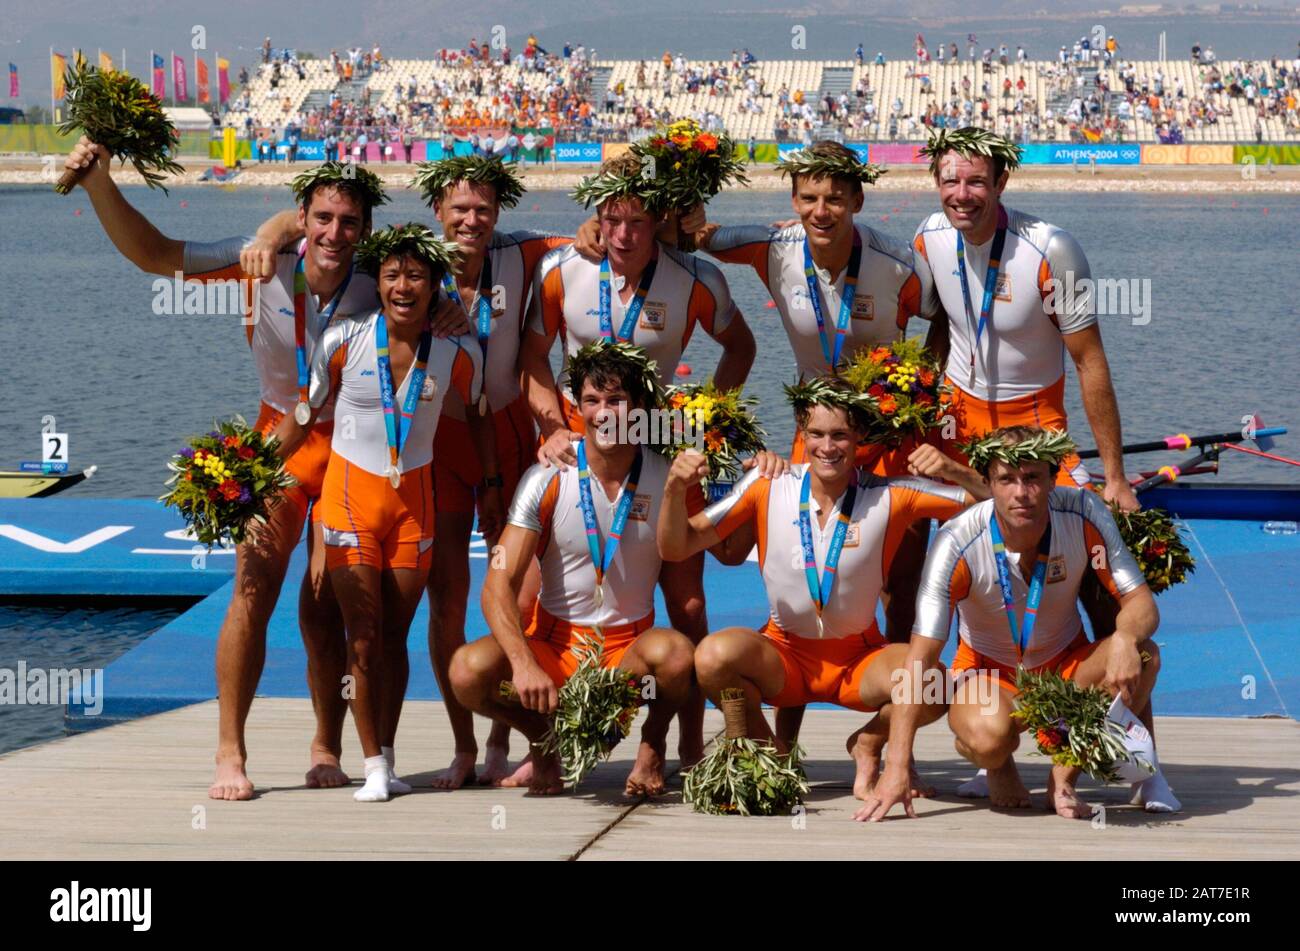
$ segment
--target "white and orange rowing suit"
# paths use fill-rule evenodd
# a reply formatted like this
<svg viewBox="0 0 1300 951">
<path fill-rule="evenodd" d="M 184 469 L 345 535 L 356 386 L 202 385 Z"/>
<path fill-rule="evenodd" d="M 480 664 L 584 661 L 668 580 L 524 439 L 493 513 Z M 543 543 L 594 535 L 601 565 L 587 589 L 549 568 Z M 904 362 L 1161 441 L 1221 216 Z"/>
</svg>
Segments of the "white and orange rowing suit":
<svg viewBox="0 0 1300 951">
<path fill-rule="evenodd" d="M 876 621 L 876 608 L 891 563 L 909 526 L 918 519 L 949 519 L 961 511 L 968 500 L 964 490 L 917 477 L 880 478 L 857 469 L 857 487 L 830 598 L 821 614 L 821 626 L 804 571 L 800 525 L 800 495 L 807 464 L 796 464 L 784 476 L 767 480 L 751 469 L 729 494 L 704 510 L 720 537 L 725 538 L 743 526 L 751 524 L 757 539 L 759 564 L 769 603 L 769 617 L 760 632 L 778 649 L 787 675 L 779 695 L 763 699 L 777 707 L 800 706 L 809 702 L 829 702 L 865 711 L 860 694 L 862 675 L 886 643 Z M 821 510 L 814 496 L 810 496 L 810 519 L 818 576 L 822 576 L 845 496 L 840 496 L 822 528 L 817 525 Z"/>
<path fill-rule="evenodd" d="M 806 236 L 802 223 L 780 230 L 759 226 L 720 227 L 711 237 L 708 252 L 725 262 L 751 265 L 776 304 L 793 351 L 800 381 L 829 372 L 805 271 L 804 247 Z M 922 315 L 922 303 L 933 296 L 922 284 L 929 272 L 915 268 L 913 249 L 863 224 L 855 223 L 861 254 L 846 337 L 840 350 L 844 361 L 861 349 L 888 345 L 903 338 L 910 317 Z M 825 340 L 832 348 L 848 277 L 847 266 L 837 277 L 814 265 L 822 305 Z M 906 459 L 917 443 L 910 440 L 901 450 L 887 451 L 884 447 L 864 445 L 857 452 L 857 464 L 880 475 L 906 474 Z M 793 462 L 804 462 L 802 434 L 797 430 L 790 455 Z"/>
<path fill-rule="evenodd" d="M 977 331 L 993 239 L 980 246 L 965 242 L 966 274 L 974 323 L 967 317 L 957 257 L 957 233 L 943 212 L 932 213 L 919 227 L 914 240 L 918 269 L 929 268 L 931 278 L 925 282 L 949 316 L 950 347 L 946 371 L 947 381 L 952 387 L 957 436 L 944 449 L 960 459 L 954 445 L 1001 427 L 1019 425 L 1068 429 L 1064 400 L 1066 348 L 1062 337 L 1093 327 L 1097 321 L 1091 295 L 1077 293 L 1068 301 L 1065 290 L 1090 277 L 1089 263 L 1075 239 L 1064 230 L 1006 206 L 1007 231 L 988 323 L 981 335 Z M 1088 485 L 1090 480 L 1077 455 L 1064 460 L 1057 479 L 1060 485 Z"/>
<path fill-rule="evenodd" d="M 1085 573 L 1091 570 L 1116 600 L 1146 583 L 1144 577 L 1127 547 L 1104 501 L 1091 490 L 1057 486 L 1050 491 L 1049 504 L 1051 535 L 1045 580 L 1031 635 L 1023 656 L 1012 635 L 1002 596 L 990 527 L 994 509 L 992 500 L 981 502 L 949 521 L 936 535 L 927 558 L 918 599 L 914 634 L 946 641 L 954 611 L 958 619 L 959 645 L 953 672 L 975 669 L 995 671 L 1005 687 L 1014 691 L 1015 669 L 1022 664 L 1029 670 L 1053 669 L 1070 678 L 1090 648 L 1078 610 L 1078 595 Z M 1022 625 L 1030 586 L 1022 572 L 1017 553 L 1006 551 L 1017 623 Z"/>
<path fill-rule="evenodd" d="M 577 659 L 570 651 L 581 635 L 590 635 L 598 625 L 604 638 L 605 666 L 615 667 L 639 634 L 653 626 L 655 610 L 654 597 L 662 563 L 656 539 L 657 524 L 670 465 L 660 454 L 642 447 L 642 467 L 630 513 L 611 564 L 603 580 L 601 599 L 596 598 L 597 576 L 591 555 L 581 506 L 579 470 L 571 465 L 562 471 L 536 463 L 525 472 L 510 508 L 507 523 L 540 534 L 537 552 L 541 570 L 541 587 L 534 616 L 525 633 L 535 657 L 556 683 L 561 683 L 576 670 Z M 615 511 L 628 483 L 626 476 L 617 497 L 610 499 L 594 475 L 590 481 L 593 508 L 602 545 L 607 547 Z M 703 494 L 698 486 L 687 495 L 688 511 L 703 510 Z"/>
<path fill-rule="evenodd" d="M 245 314 L 245 327 L 260 382 L 260 409 L 255 428 L 269 436 L 286 413 L 292 412 L 299 399 L 294 310 L 294 275 L 299 250 L 279 253 L 275 276 L 269 283 L 260 283 L 249 277 L 239 266 L 240 251 L 254 238 L 233 237 L 213 242 L 185 242 L 183 256 L 185 280 L 204 282 L 239 280 L 245 283 L 250 304 L 256 291 L 257 312 Z M 310 502 L 320 497 L 328 460 L 333 417 L 333 406 L 324 406 L 306 440 L 286 463 L 286 469 L 299 483 L 284 494 L 305 513 Z M 379 302 L 374 278 L 354 270 L 339 301 L 321 301 L 309 292 L 305 298 L 305 327 L 306 352 L 309 356 L 325 325 L 322 312 L 333 306 L 329 319 L 334 320 L 370 312 Z"/>
<path fill-rule="evenodd" d="M 478 303 L 485 290 L 492 307 L 484 374 L 484 387 L 495 431 L 498 471 L 503 481 L 502 498 L 511 499 L 523 472 L 535 457 L 536 437 L 531 412 L 520 388 L 517 361 L 535 269 L 544 253 L 572 242 L 571 238 L 527 231 L 505 232 L 493 231 L 486 253 L 487 266 L 481 274 L 480 286 L 471 300 L 461 300 L 471 325 L 470 336 L 477 338 Z M 434 464 L 434 503 L 436 512 L 474 513 L 479 486 L 484 477 L 461 406 L 454 401 L 446 406 L 435 439 Z"/>
<path fill-rule="evenodd" d="M 468 335 L 431 340 L 424 384 L 412 418 L 401 421 L 406 434 L 397 463 L 401 485 L 394 489 L 386 474 L 391 459 L 379 380 L 376 323 L 384 318 L 380 309 L 365 316 L 333 321 L 321 336 L 313 353 L 310 398 L 312 408 L 324 407 L 333 397 L 335 422 L 320 505 L 328 565 L 331 569 L 347 565 L 427 570 L 431 562 L 434 520 L 431 469 L 434 439 L 444 398 L 453 389 L 467 405 L 476 403 L 483 388 L 482 357 L 476 340 Z M 393 407 L 399 419 L 407 398 L 415 361 L 401 381 L 394 380 Z"/>
<path fill-rule="evenodd" d="M 655 270 L 630 342 L 645 349 L 647 356 L 656 362 L 663 385 L 668 386 L 697 325 L 713 338 L 724 332 L 734 320 L 741 319 L 720 269 L 712 263 L 657 242 Z M 600 323 L 600 263 L 586 260 L 571 245 L 548 253 L 539 262 L 528 326 L 531 332 L 549 337 L 559 332 L 566 356 L 572 356 L 583 346 L 602 338 Z M 623 278 L 611 274 L 611 317 L 613 334 L 618 337 L 628 308 L 620 299 Z M 582 416 L 563 392 L 556 390 L 572 431 L 583 432 Z"/>
</svg>

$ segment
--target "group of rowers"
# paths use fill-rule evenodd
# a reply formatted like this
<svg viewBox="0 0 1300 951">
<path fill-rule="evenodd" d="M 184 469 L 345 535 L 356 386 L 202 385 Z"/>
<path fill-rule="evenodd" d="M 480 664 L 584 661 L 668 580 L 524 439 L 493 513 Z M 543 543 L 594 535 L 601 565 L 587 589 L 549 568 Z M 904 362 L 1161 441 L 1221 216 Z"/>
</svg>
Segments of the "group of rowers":
<svg viewBox="0 0 1300 951">
<path fill-rule="evenodd" d="M 68 157 L 117 251 L 144 271 L 191 280 L 260 282 L 245 324 L 261 384 L 258 430 L 276 437 L 294 484 L 237 548 L 234 591 L 216 645 L 219 733 L 212 799 L 252 799 L 244 730 L 264 662 L 267 625 L 305 526 L 310 560 L 297 599 L 315 721 L 306 786 L 326 789 L 351 783 L 340 762 L 345 714 L 350 708 L 365 760 L 357 801 L 384 801 L 411 788 L 397 773 L 394 746 L 409 673 L 407 635 L 421 596 L 429 596 L 429 651 L 456 743 L 453 760 L 431 783 L 449 791 L 471 782 L 561 792 L 561 763 L 534 747 L 513 769 L 508 760 L 510 730 L 539 741 L 584 638 L 600 633 L 605 663 L 653 686 L 627 794 L 664 792 L 669 726 L 677 718 L 682 766 L 702 759 L 704 702 L 733 687 L 745 691 L 749 735 L 788 750 L 796 741 L 806 703 L 827 702 L 875 716 L 847 739 L 863 821 L 934 793 L 913 764 L 915 731 L 947 715 L 958 752 L 981 771 L 958 791 L 1012 809 L 1031 805 L 1013 757 L 1021 728 L 1012 716 L 1016 669 L 1050 670 L 1118 696 L 1152 729 L 1151 694 L 1159 667 L 1156 603 L 1107 509 L 1139 507 L 1123 469 L 1120 417 L 1092 301 L 1050 293 L 1052 282 L 1088 278 L 1088 260 L 1068 232 L 1001 203 L 1018 148 L 982 129 L 942 130 L 927 147 L 941 208 L 922 222 L 909 246 L 854 219 L 879 171 L 839 143 L 819 142 L 785 160 L 797 222 L 719 228 L 702 209 L 656 214 L 639 161 L 625 154 L 601 165 L 597 209 L 572 238 L 496 227 L 524 190 L 512 166 L 492 158 L 456 157 L 423 164 L 416 181 L 437 222 L 372 229 L 373 210 L 387 200 L 381 180 L 362 167 L 325 162 L 293 180 L 296 209 L 278 213 L 250 234 L 205 243 L 168 238 L 127 202 L 110 177 L 108 150 L 83 138 Z M 653 409 L 698 325 L 723 348 L 712 381 L 723 391 L 745 384 L 757 346 L 719 268 L 704 256 L 752 266 L 783 319 L 800 384 L 789 389 L 797 434 L 788 459 L 766 450 L 746 461 L 743 477 L 710 505 L 701 487 L 710 463 L 694 448 L 668 458 L 619 436 L 629 415 Z M 863 404 L 835 372 L 849 354 L 901 340 L 912 318 L 926 322 L 927 342 L 944 363 L 951 402 L 945 428 L 891 449 L 867 443 Z M 725 565 L 741 564 L 755 546 L 770 612 L 759 628 L 709 629 L 703 580 L 705 549 Z M 1066 436 L 1065 354 L 1073 361 L 1105 476 L 1096 491 Z M 464 642 L 474 519 L 490 550 L 480 606 L 492 636 Z M 1067 818 L 1092 814 L 1075 790 L 1077 770 L 1053 765 L 1046 805 Z M 1133 788 L 1134 802 L 1154 812 L 1180 808 L 1160 771 Z M 932 676 L 987 678 L 990 690 L 899 690 L 900 682 Z M 939 659 L 956 611 L 960 641 L 951 671 Z M 472 714 L 492 720 L 481 770 Z M 549 361 L 558 333 L 566 360 L 558 383 Z M 668 618 L 656 624 L 655 584 L 662 588 Z M 675 247 L 684 232 L 704 255 Z M 981 436 L 980 454 L 957 449 Z"/>
</svg>

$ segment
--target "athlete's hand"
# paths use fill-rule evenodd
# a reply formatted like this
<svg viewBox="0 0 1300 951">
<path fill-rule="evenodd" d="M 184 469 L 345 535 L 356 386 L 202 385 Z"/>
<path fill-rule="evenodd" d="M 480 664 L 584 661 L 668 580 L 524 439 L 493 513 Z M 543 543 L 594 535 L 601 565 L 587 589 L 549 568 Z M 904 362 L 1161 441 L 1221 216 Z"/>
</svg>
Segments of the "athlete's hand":
<svg viewBox="0 0 1300 951">
<path fill-rule="evenodd" d="M 264 283 L 271 281 L 276 275 L 279 249 L 265 238 L 256 237 L 240 251 L 240 267 L 245 274 Z"/>
<path fill-rule="evenodd" d="M 449 298 L 442 297 L 434 311 L 431 320 L 431 329 L 434 336 L 441 339 L 447 337 L 471 332 L 471 325 L 462 306 Z"/>
<path fill-rule="evenodd" d="M 1115 479 L 1107 479 L 1103 491 L 1103 497 L 1108 503 L 1117 504 L 1122 511 L 1133 512 L 1140 510 L 1141 506 L 1129 482 L 1123 477 Z"/>
<path fill-rule="evenodd" d="M 504 526 L 505 516 L 502 488 L 495 486 L 480 486 L 478 492 L 478 528 L 490 548 L 495 545 Z"/>
<path fill-rule="evenodd" d="M 544 465 L 548 465 L 562 471 L 569 466 L 577 466 L 577 455 L 573 445 L 583 437 L 567 429 L 558 429 L 540 445 L 537 455 L 538 462 Z"/>
<path fill-rule="evenodd" d="M 910 776 L 907 769 L 896 769 L 887 764 L 885 771 L 877 782 L 866 802 L 853 815 L 854 821 L 867 822 L 881 822 L 896 804 L 903 803 L 906 817 L 917 818 L 912 803 Z"/>
<path fill-rule="evenodd" d="M 109 172 L 112 153 L 104 146 L 94 142 L 83 134 L 65 160 L 65 169 L 79 173 L 80 177 L 78 183 L 85 187 L 110 178 Z"/>
<path fill-rule="evenodd" d="M 598 217 L 593 215 L 579 226 L 575 235 L 574 248 L 583 257 L 594 262 L 598 263 L 605 257 L 605 248 Z"/>
<path fill-rule="evenodd" d="M 935 446 L 928 444 L 921 444 L 909 455 L 907 463 L 909 472 L 914 475 L 956 482 L 954 476 L 960 468 L 958 464 Z"/>
<path fill-rule="evenodd" d="M 706 223 L 694 232 L 695 241 L 698 248 L 707 250 L 710 246 L 713 237 L 720 227 L 717 223 Z"/>
<path fill-rule="evenodd" d="M 791 465 L 788 459 L 782 457 L 768 450 L 761 450 L 743 462 L 742 467 L 745 472 L 757 468 L 761 477 L 771 479 L 783 476 L 789 472 Z"/>
<path fill-rule="evenodd" d="M 800 223 L 802 219 L 796 218 L 793 218 L 771 223 L 770 227 L 775 230 L 783 230 L 794 226 Z"/>
<path fill-rule="evenodd" d="M 547 715 L 553 714 L 558 704 L 558 692 L 551 679 L 536 662 L 530 660 L 526 665 L 521 663 L 513 676 L 512 683 L 524 709 Z"/>
<path fill-rule="evenodd" d="M 704 454 L 694 449 L 686 449 L 675 458 L 669 472 L 665 487 L 675 484 L 679 486 L 688 487 L 699 484 L 708 475 L 709 469 L 708 461 Z"/>
<path fill-rule="evenodd" d="M 1129 635 L 1117 630 L 1110 638 L 1111 644 L 1101 687 L 1113 695 L 1117 695 L 1126 705 L 1130 704 L 1138 686 L 1142 667 L 1140 652 L 1135 641 Z"/>
<path fill-rule="evenodd" d="M 707 223 L 707 219 L 704 204 L 699 204 L 683 215 L 678 218 L 678 226 L 681 231 L 694 235 L 703 229 Z"/>
</svg>

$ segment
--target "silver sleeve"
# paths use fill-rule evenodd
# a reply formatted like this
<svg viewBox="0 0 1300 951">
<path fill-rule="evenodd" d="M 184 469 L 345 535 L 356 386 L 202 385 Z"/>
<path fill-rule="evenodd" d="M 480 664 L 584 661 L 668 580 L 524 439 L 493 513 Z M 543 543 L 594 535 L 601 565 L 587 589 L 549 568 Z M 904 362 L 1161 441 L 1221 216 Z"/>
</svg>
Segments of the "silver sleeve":
<svg viewBox="0 0 1300 951">
<path fill-rule="evenodd" d="M 552 478 L 558 477 L 558 470 L 546 465 L 534 464 L 522 476 L 510 506 L 507 522 L 530 531 L 540 532 L 542 528 L 540 517 L 540 509 L 542 498 Z"/>
<path fill-rule="evenodd" d="M 773 234 L 772 230 L 764 226 L 750 225 L 741 226 L 724 226 L 715 231 L 709 241 L 708 252 L 720 252 L 729 250 L 749 244 L 768 244 Z"/>
<path fill-rule="evenodd" d="M 309 404 L 314 409 L 320 409 L 331 397 L 331 382 L 329 372 L 329 364 L 334 355 L 347 341 L 350 334 L 359 322 L 356 318 L 332 321 L 317 339 L 310 356 L 310 379 L 308 395 Z"/>
<path fill-rule="evenodd" d="M 711 524 L 716 527 L 736 505 L 740 498 L 761 476 L 757 468 L 749 471 L 736 483 L 728 494 L 706 508 L 703 513 L 709 518 Z"/>
<path fill-rule="evenodd" d="M 942 641 L 947 641 L 951 624 L 951 579 L 962 554 L 950 522 L 950 527 L 942 529 L 938 532 L 927 556 L 917 597 L 915 619 L 911 633 Z"/>
<path fill-rule="evenodd" d="M 183 272 L 188 275 L 196 275 L 218 270 L 239 262 L 242 249 L 254 240 L 252 236 L 235 236 L 211 242 L 185 241 L 183 251 Z"/>
<path fill-rule="evenodd" d="M 1087 490 L 1079 490 L 1083 516 L 1100 534 L 1106 549 L 1107 564 L 1116 587 L 1122 596 L 1144 585 L 1146 581 L 1135 559 L 1124 542 L 1117 525 L 1106 504 L 1097 493 Z"/>
<path fill-rule="evenodd" d="M 1069 233 L 1055 228 L 1046 242 L 1045 254 L 1052 277 L 1057 282 L 1056 309 L 1057 323 L 1062 334 L 1071 334 L 1085 329 L 1096 324 L 1095 291 L 1091 278 L 1089 263 L 1080 245 Z"/>
</svg>

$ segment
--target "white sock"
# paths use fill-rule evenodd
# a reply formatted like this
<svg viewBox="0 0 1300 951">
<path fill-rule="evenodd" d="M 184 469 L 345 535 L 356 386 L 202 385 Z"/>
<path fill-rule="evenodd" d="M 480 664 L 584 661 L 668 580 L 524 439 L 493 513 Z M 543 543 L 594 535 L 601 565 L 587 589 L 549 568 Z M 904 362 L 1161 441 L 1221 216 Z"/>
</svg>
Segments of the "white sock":
<svg viewBox="0 0 1300 951">
<path fill-rule="evenodd" d="M 1132 804 L 1143 806 L 1146 812 L 1160 813 L 1181 812 L 1181 803 L 1175 796 L 1162 772 L 1157 768 L 1156 772 L 1146 780 L 1132 785 L 1133 793 Z"/>
<path fill-rule="evenodd" d="M 390 746 L 383 746 L 381 751 L 388 765 L 388 786 L 391 794 L 405 794 L 411 792 L 412 787 L 398 778 L 395 772 L 395 755 L 394 748 Z"/>
<path fill-rule="evenodd" d="M 967 798 L 987 798 L 989 794 L 989 788 L 987 778 L 987 770 L 981 768 L 974 777 L 958 786 L 957 796 Z"/>
<path fill-rule="evenodd" d="M 384 802 L 390 799 L 390 788 L 388 779 L 389 767 L 385 757 L 381 755 L 376 757 L 369 757 L 364 759 L 365 782 L 362 788 L 354 792 L 354 799 L 359 802 Z"/>
</svg>

